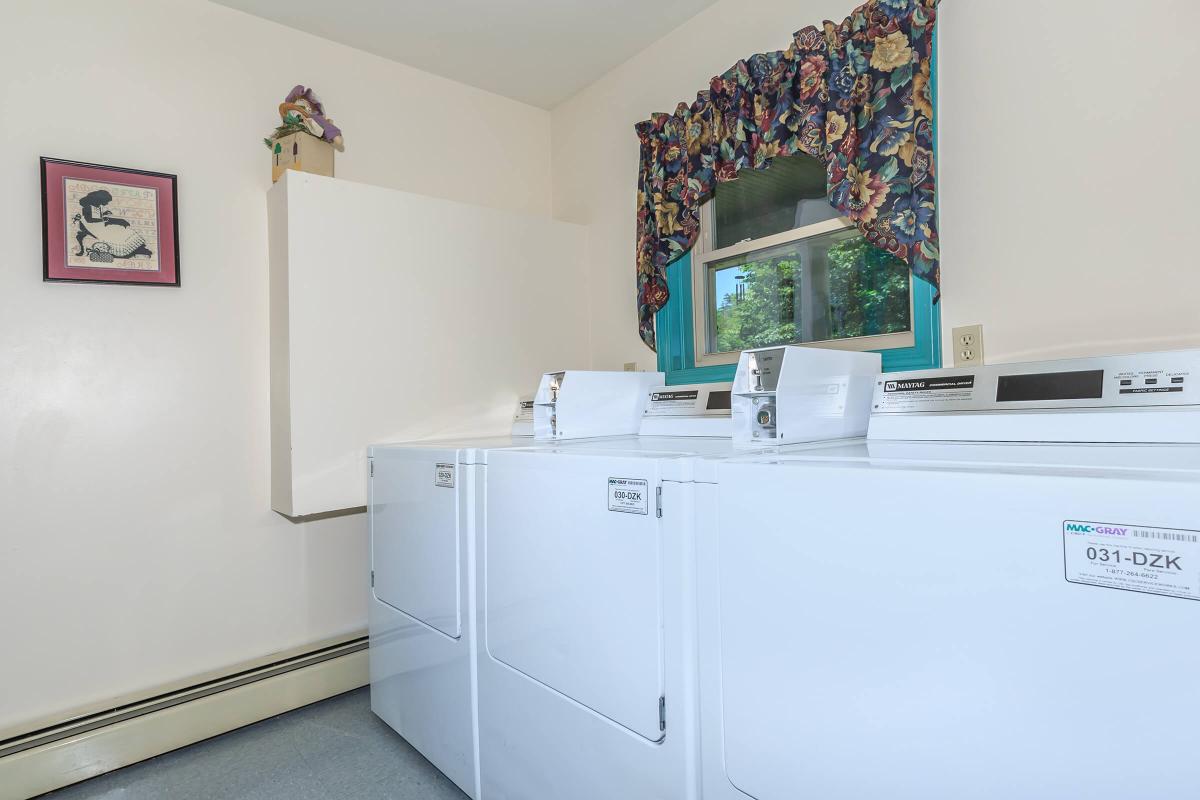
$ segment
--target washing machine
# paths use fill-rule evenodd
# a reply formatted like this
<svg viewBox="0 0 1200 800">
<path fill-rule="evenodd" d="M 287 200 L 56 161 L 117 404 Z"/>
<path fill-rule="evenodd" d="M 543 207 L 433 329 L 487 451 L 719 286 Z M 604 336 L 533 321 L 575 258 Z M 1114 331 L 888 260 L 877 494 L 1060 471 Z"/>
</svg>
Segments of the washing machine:
<svg viewBox="0 0 1200 800">
<path fill-rule="evenodd" d="M 1200 507 L 1200 350 L 888 375 L 877 380 L 869 440 L 811 452 L 757 456 L 704 463 L 696 479 L 698 626 L 704 800 L 864 800 L 1111 800 L 1197 796 L 1200 772 L 1193 741 L 1200 699 Z"/>
<path fill-rule="evenodd" d="M 696 677 L 692 470 L 697 458 L 726 458 L 743 448 L 765 449 L 785 441 L 796 446 L 833 435 L 864 435 L 879 355 L 787 347 L 745 353 L 732 386 L 663 387 L 650 395 L 641 436 L 630 440 L 564 447 L 514 448 L 489 453 L 478 533 L 479 719 L 482 796 L 488 800 L 589 800 L 698 798 L 699 758 Z M 550 407 L 535 403 L 535 426 L 549 426 Z M 721 408 L 727 419 L 707 413 Z"/>
<path fill-rule="evenodd" d="M 479 797 L 476 710 L 474 596 L 474 529 L 480 494 L 480 480 L 489 451 L 534 443 L 536 395 L 520 399 L 509 436 L 448 441 L 375 445 L 369 448 L 369 496 L 368 519 L 371 549 L 371 593 L 369 603 L 371 709 L 473 799 Z M 648 388 L 662 383 L 662 373 L 595 373 L 568 371 L 543 380 L 539 392 L 552 382 L 567 407 L 560 412 L 564 422 L 582 436 L 621 435 L 637 431 Z"/>
</svg>

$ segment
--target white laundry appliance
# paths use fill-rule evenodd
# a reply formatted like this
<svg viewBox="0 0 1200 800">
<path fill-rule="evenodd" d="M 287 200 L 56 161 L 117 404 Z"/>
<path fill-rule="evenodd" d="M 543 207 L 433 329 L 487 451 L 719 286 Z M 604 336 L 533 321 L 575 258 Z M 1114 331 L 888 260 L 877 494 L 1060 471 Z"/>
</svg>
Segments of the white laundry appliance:
<svg viewBox="0 0 1200 800">
<path fill-rule="evenodd" d="M 1200 708 L 1200 465 L 1200 350 L 887 375 L 877 381 L 869 441 L 814 451 L 698 463 L 696 499 L 701 718 L 705 800 L 864 800 L 1113 800 L 1197 796 L 1200 774 L 1193 736 Z"/>
<path fill-rule="evenodd" d="M 534 398 L 534 435 L 538 440 L 557 441 L 602 437 L 636 435 L 639 431 L 647 397 L 650 390 L 663 385 L 665 376 L 660 372 L 615 372 L 574 370 L 544 373 Z"/>
<path fill-rule="evenodd" d="M 698 457 L 730 457 L 738 439 L 763 448 L 772 444 L 777 426 L 755 423 L 737 408 L 771 396 L 784 414 L 808 408 L 814 440 L 837 430 L 865 434 L 872 386 L 881 366 L 878 354 L 772 347 L 763 366 L 775 376 L 783 363 L 786 380 L 751 383 L 746 362 L 740 366 L 733 386 L 666 387 L 653 391 L 639 438 L 565 447 L 516 448 L 489 453 L 478 540 L 479 712 L 482 797 L 488 800 L 661 800 L 699 797 L 692 531 L 694 523 L 690 470 Z M 804 441 L 804 420 L 790 416 L 789 441 Z M 734 417 L 721 420 L 713 412 L 722 407 Z M 792 394 L 821 401 L 793 403 Z"/>
<path fill-rule="evenodd" d="M 369 447 L 369 525 L 371 548 L 371 594 L 369 605 L 371 703 L 373 711 L 473 798 L 478 798 L 478 751 L 474 670 L 476 641 L 474 620 L 474 530 L 483 468 L 489 450 L 534 444 L 534 396 L 522 398 L 513 417 L 512 436 L 381 445 Z M 627 433 L 631 424 L 636 427 L 649 387 L 663 383 L 662 373 L 566 373 L 570 378 L 561 393 L 567 407 L 560 414 L 565 422 L 592 435 Z M 612 409 L 636 409 L 631 423 Z"/>
</svg>

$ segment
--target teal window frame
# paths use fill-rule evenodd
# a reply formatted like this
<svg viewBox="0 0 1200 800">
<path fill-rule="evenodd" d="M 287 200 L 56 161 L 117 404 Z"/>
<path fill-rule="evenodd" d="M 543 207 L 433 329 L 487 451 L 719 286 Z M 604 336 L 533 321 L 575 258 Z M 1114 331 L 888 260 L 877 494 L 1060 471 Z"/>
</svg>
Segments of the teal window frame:
<svg viewBox="0 0 1200 800">
<path fill-rule="evenodd" d="M 665 373 L 669 385 L 677 384 L 732 381 L 737 364 L 696 366 L 693 329 L 692 262 L 690 254 L 686 254 L 667 267 L 668 288 L 672 299 L 656 316 L 658 354 L 658 370 Z M 891 372 L 941 367 L 941 340 L 940 307 L 933 303 L 934 288 L 924 280 L 914 279 L 912 283 L 913 297 L 913 322 L 914 345 L 907 347 L 881 350 L 884 372 Z"/>
<path fill-rule="evenodd" d="M 736 364 L 696 366 L 693 331 L 692 254 L 686 253 L 666 268 L 667 283 L 671 299 L 656 315 L 657 347 L 657 368 L 666 375 L 666 382 L 671 385 L 712 382 L 728 382 L 733 380 Z M 934 289 L 927 281 L 915 278 L 912 282 L 913 300 L 912 330 L 915 343 L 909 347 L 880 350 L 884 372 L 893 372 L 942 367 L 940 306 L 934 303 Z M 937 33 L 935 29 L 931 58 L 931 90 L 934 112 L 934 143 L 935 161 L 937 150 Z"/>
</svg>

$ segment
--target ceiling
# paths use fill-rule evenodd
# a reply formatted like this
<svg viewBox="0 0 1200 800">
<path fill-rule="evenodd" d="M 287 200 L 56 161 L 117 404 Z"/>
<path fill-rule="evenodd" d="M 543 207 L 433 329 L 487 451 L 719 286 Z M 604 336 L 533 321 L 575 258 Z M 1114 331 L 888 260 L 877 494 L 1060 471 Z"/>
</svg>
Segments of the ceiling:
<svg viewBox="0 0 1200 800">
<path fill-rule="evenodd" d="M 550 109 L 716 1 L 713 0 L 391 0 L 214 0 L 220 4 L 539 107 Z"/>
</svg>

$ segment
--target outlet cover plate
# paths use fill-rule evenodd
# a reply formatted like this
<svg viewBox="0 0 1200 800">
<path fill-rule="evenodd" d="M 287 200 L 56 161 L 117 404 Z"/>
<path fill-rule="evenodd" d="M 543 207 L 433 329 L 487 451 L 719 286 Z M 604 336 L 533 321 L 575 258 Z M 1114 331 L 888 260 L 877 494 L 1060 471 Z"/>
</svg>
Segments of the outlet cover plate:
<svg viewBox="0 0 1200 800">
<path fill-rule="evenodd" d="M 984 364 L 984 341 L 982 324 L 958 327 L 952 330 L 952 338 L 955 367 L 970 367 Z"/>
</svg>

